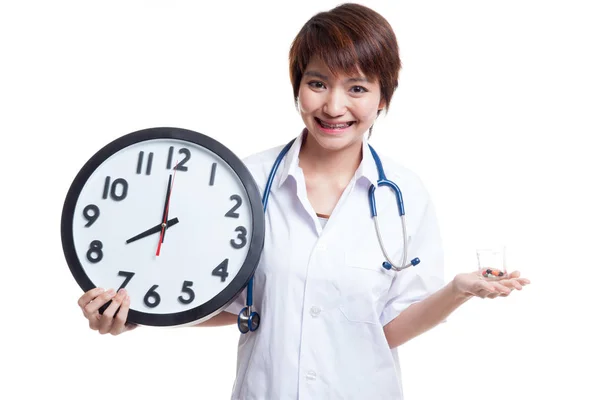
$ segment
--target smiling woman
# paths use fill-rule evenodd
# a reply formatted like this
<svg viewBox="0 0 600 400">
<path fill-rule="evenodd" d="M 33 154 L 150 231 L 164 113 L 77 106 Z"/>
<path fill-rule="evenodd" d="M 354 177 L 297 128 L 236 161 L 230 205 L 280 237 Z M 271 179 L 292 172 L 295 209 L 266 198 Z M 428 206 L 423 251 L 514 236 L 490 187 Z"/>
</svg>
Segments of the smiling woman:
<svg viewBox="0 0 600 400">
<path fill-rule="evenodd" d="M 345 5 L 330 11 L 317 14 L 306 23 L 298 34 L 291 47 L 290 54 L 290 78 L 292 83 L 294 98 L 298 99 L 301 82 L 310 61 L 319 58 L 333 76 L 342 73 L 346 75 L 358 76 L 362 75 L 379 83 L 382 101 L 387 109 L 398 84 L 398 78 L 401 65 L 396 37 L 389 23 L 383 16 L 365 7 L 357 5 Z"/>
<path fill-rule="evenodd" d="M 388 22 L 380 14 L 368 12 L 357 7 L 341 7 L 336 14 L 323 13 L 313 19 L 303 27 L 292 45 L 290 53 L 290 77 L 297 106 L 307 127 L 318 128 L 308 132 L 318 131 L 327 134 L 340 134 L 354 124 L 354 132 L 364 132 L 364 125 L 371 135 L 374 120 L 384 108 L 388 109 L 394 92 L 398 85 L 398 77 L 401 66 L 396 38 Z M 345 100 L 350 100 L 355 112 L 362 113 L 353 120 L 342 120 L 338 118 L 346 106 Z M 311 108 L 316 109 L 321 101 L 326 103 L 322 110 L 327 114 L 322 116 L 311 115 Z M 320 96 L 312 95 L 306 90 L 307 85 Z M 375 115 L 363 114 L 369 110 L 376 111 Z M 364 40 L 364 38 L 374 38 L 377 40 Z M 341 96 L 342 92 L 346 95 L 346 99 Z M 372 103 L 378 104 L 375 110 Z"/>
<path fill-rule="evenodd" d="M 325 62 L 318 58 L 313 58 L 308 64 L 300 85 L 297 103 L 302 118 L 312 139 L 322 148 L 330 150 L 338 150 L 350 147 L 357 149 L 361 147 L 363 133 L 371 128 L 377 116 L 385 104 L 382 98 L 378 80 L 375 78 L 367 79 L 360 69 L 351 76 L 340 73 L 334 74 L 329 68 Z"/>
</svg>

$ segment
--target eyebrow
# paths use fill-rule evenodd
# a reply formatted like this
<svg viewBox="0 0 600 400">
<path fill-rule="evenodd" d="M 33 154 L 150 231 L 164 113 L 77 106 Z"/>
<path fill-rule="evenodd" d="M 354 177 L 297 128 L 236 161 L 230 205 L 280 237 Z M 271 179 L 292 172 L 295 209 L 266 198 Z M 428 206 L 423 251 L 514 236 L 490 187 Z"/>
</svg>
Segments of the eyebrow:
<svg viewBox="0 0 600 400">
<path fill-rule="evenodd" d="M 329 77 L 319 72 L 311 70 L 305 72 L 305 75 L 314 77 L 327 81 L 329 80 Z M 356 82 L 363 83 L 371 83 L 371 82 L 368 78 L 359 76 L 357 77 L 353 77 L 349 78 L 344 82 L 348 83 L 352 82 L 352 83 Z"/>
</svg>

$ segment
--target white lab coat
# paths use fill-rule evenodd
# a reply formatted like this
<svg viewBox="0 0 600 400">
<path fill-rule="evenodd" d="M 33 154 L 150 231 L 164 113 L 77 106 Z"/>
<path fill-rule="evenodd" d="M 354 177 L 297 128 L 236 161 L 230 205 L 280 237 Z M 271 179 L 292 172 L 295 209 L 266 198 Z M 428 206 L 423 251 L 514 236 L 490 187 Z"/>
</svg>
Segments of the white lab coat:
<svg viewBox="0 0 600 400">
<path fill-rule="evenodd" d="M 410 259 L 420 257 L 420 264 L 397 273 L 382 269 L 383 256 L 379 247 L 369 207 L 368 188 L 377 181 L 377 170 L 365 138 L 363 142 L 363 160 L 325 226 L 321 225 L 307 197 L 304 177 L 298 161 L 301 133 L 280 166 L 274 180 L 266 214 L 266 232 L 264 249 L 254 277 L 254 308 L 261 316 L 260 329 L 240 336 L 238 352 L 237 373 L 231 399 L 253 400 L 258 399 L 355 399 L 403 399 L 399 362 L 396 350 L 390 350 L 382 328 L 411 304 L 425 298 L 443 286 L 443 252 L 434 209 L 426 189 L 415 174 L 380 154 L 386 176 L 401 188 L 405 207 Z M 387 187 L 381 187 L 376 192 L 379 221 L 387 251 L 399 263 L 402 256 L 402 232 L 395 197 Z M 263 191 L 273 163 L 283 146 L 279 146 L 248 157 L 244 161 Z M 246 303 L 245 291 L 226 309 L 237 315 Z"/>
</svg>

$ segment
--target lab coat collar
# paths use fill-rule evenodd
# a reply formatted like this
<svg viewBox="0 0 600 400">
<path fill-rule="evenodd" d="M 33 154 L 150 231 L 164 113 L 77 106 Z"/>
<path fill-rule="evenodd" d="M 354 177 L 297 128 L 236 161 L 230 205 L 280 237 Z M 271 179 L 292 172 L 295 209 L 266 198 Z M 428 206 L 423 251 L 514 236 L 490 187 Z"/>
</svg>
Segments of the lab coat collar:
<svg viewBox="0 0 600 400">
<path fill-rule="evenodd" d="M 303 140 L 304 136 L 307 132 L 306 127 L 295 140 L 292 146 L 289 150 L 284 159 L 281 170 L 282 170 L 277 187 L 278 188 L 291 176 L 296 177 L 299 170 L 299 153 Z"/>
<path fill-rule="evenodd" d="M 295 140 L 284 160 L 281 168 L 282 172 L 279 177 L 277 188 L 281 187 L 288 177 L 293 176 L 297 181 L 297 175 L 300 169 L 299 164 L 299 152 L 305 136 L 308 133 L 305 127 Z M 372 184 L 377 185 L 378 174 L 375 161 L 368 147 L 368 137 L 366 133 L 363 138 L 362 147 L 362 160 L 358 167 L 354 176 L 355 181 L 357 181 L 361 178 L 365 178 Z"/>
<path fill-rule="evenodd" d="M 368 180 L 370 184 L 377 186 L 378 177 L 378 173 L 375 161 L 371 152 L 369 148 L 368 139 L 368 135 L 366 132 L 363 138 L 362 153 L 362 160 L 356 172 L 355 177 L 356 182 L 363 177 Z"/>
</svg>

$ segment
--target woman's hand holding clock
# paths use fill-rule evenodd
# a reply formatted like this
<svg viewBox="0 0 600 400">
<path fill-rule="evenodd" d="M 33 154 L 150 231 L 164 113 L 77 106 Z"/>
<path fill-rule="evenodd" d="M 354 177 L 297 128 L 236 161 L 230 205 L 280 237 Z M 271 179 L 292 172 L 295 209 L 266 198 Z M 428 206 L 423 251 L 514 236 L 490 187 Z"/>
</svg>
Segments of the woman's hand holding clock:
<svg viewBox="0 0 600 400">
<path fill-rule="evenodd" d="M 129 311 L 130 301 L 129 297 L 125 289 L 121 289 L 116 293 L 113 288 L 107 291 L 101 288 L 95 288 L 86 292 L 79 298 L 78 303 L 86 319 L 88 319 L 90 328 L 97 331 L 101 334 L 111 333 L 113 336 L 134 329 L 137 325 L 126 323 L 127 317 Z M 101 315 L 99 309 L 110 300 L 110 304 Z"/>
</svg>

